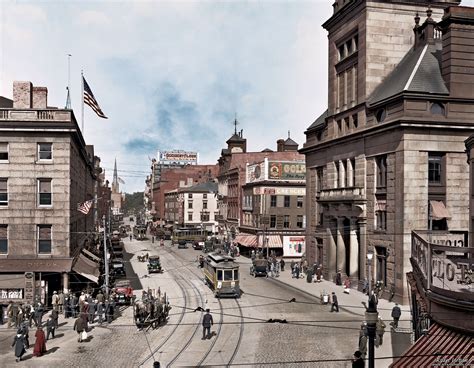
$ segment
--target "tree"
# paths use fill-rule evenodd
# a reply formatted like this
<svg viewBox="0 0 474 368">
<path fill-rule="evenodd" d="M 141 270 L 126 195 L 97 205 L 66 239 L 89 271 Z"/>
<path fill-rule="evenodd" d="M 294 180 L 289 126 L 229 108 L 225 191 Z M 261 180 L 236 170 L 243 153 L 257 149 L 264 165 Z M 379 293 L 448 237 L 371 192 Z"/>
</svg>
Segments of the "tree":
<svg viewBox="0 0 474 368">
<path fill-rule="evenodd" d="M 136 192 L 132 194 L 126 193 L 125 194 L 125 200 L 123 206 L 123 213 L 127 215 L 136 214 L 143 211 L 144 207 L 144 196 L 143 192 Z"/>
</svg>

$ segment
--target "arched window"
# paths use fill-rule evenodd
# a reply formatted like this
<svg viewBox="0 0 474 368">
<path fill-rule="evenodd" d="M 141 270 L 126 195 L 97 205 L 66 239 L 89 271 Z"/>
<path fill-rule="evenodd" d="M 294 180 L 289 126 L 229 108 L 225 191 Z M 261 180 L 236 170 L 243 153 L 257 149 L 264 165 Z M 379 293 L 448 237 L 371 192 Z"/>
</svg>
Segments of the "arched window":
<svg viewBox="0 0 474 368">
<path fill-rule="evenodd" d="M 435 102 L 431 104 L 430 111 L 433 115 L 440 115 L 445 116 L 445 108 L 443 104 L 436 102 Z"/>
<path fill-rule="evenodd" d="M 376 113 L 376 119 L 378 123 L 380 123 L 384 121 L 386 117 L 386 110 L 382 108 L 383 109 L 379 109 Z"/>
</svg>

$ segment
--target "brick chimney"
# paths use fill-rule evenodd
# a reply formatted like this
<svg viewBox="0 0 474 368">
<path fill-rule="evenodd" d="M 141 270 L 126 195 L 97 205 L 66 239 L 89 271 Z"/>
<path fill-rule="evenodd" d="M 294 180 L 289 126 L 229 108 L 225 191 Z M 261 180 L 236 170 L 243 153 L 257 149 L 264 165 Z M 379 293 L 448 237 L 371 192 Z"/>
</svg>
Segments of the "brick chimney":
<svg viewBox="0 0 474 368">
<path fill-rule="evenodd" d="M 32 94 L 33 86 L 31 82 L 23 81 L 13 81 L 13 108 L 18 109 L 28 109 L 32 107 Z"/>
<path fill-rule="evenodd" d="M 285 141 L 282 139 L 278 139 L 276 143 L 277 143 L 277 152 L 281 152 L 285 151 Z"/>
<path fill-rule="evenodd" d="M 451 97 L 457 97 L 469 99 L 474 99 L 474 66 L 469 64 L 467 61 L 474 60 L 474 50 L 472 45 L 474 45 L 474 8 L 468 7 L 457 6 L 444 9 L 446 10 L 442 20 L 437 25 L 441 27 L 443 35 L 442 42 L 442 75 L 448 89 Z"/>
<path fill-rule="evenodd" d="M 47 97 L 48 91 L 46 87 L 33 87 L 32 106 L 33 108 L 42 109 L 46 109 L 47 107 Z"/>
</svg>

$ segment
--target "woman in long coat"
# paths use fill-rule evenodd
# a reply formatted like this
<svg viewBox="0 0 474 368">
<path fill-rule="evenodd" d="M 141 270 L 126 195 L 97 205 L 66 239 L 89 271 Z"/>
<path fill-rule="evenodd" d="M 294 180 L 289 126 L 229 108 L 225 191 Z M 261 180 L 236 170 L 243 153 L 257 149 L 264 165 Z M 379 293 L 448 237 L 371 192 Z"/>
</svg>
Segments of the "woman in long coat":
<svg viewBox="0 0 474 368">
<path fill-rule="evenodd" d="M 15 347 L 15 352 L 16 362 L 19 362 L 26 351 L 26 348 L 28 348 L 27 343 L 21 329 L 17 330 L 17 335 L 15 335 L 14 340 L 11 347 Z"/>
<path fill-rule="evenodd" d="M 36 332 L 35 335 L 36 339 L 33 354 L 33 356 L 39 357 L 46 353 L 46 338 L 43 330 L 42 327 L 38 327 Z"/>
</svg>

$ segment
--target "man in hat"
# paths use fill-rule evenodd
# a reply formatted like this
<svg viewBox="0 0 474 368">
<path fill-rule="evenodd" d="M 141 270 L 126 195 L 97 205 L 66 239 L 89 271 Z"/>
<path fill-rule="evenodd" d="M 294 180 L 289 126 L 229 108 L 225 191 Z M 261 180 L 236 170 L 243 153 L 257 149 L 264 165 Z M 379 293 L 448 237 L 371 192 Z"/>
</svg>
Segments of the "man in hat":
<svg viewBox="0 0 474 368">
<path fill-rule="evenodd" d="M 202 322 L 203 330 L 203 335 L 202 339 L 211 338 L 210 329 L 213 324 L 213 318 L 211 314 L 210 313 L 210 309 L 206 309 L 206 313 L 203 318 Z"/>
<path fill-rule="evenodd" d="M 52 297 L 52 305 L 54 310 L 58 310 L 59 306 L 59 297 L 56 290 L 55 292 L 54 290 Z"/>
<path fill-rule="evenodd" d="M 332 292 L 332 300 L 331 311 L 332 313 L 335 309 L 336 312 L 339 312 L 338 301 L 337 297 L 335 293 L 336 292 Z"/>
<path fill-rule="evenodd" d="M 391 315 L 392 319 L 393 317 L 393 322 L 391 323 L 394 329 L 395 327 L 395 330 L 398 326 L 398 324 L 401 314 L 401 310 L 398 304 L 399 303 L 396 303 L 392 310 Z"/>
<path fill-rule="evenodd" d="M 352 368 L 363 368 L 365 367 L 365 363 L 362 357 L 362 353 L 358 350 L 354 352 L 352 362 Z"/>
</svg>

